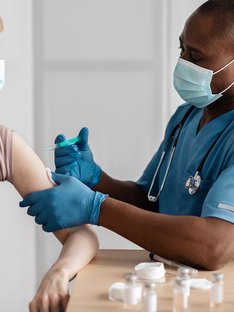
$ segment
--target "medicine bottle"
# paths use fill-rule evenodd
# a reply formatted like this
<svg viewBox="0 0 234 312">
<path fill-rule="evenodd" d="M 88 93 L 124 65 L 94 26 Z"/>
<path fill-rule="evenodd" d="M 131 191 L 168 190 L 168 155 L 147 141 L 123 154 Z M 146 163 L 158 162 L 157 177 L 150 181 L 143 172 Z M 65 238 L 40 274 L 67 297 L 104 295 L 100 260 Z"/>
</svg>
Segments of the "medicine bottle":
<svg viewBox="0 0 234 312">
<path fill-rule="evenodd" d="M 217 307 L 221 305 L 223 301 L 223 295 L 224 279 L 224 275 L 220 273 L 214 273 L 213 276 L 214 280 L 213 280 L 210 292 L 210 306 L 213 307 Z"/>
<path fill-rule="evenodd" d="M 143 294 L 143 312 L 157 312 L 157 299 L 156 284 L 152 282 L 146 282 Z"/>
<path fill-rule="evenodd" d="M 141 302 L 142 296 L 142 286 L 138 281 L 138 279 L 135 273 L 132 273 L 127 275 L 126 280 L 124 292 L 124 309 L 126 310 L 130 310 L 134 311 L 135 310 L 139 310 L 139 303 Z"/>
<path fill-rule="evenodd" d="M 175 278 L 180 279 L 185 281 L 186 292 L 189 297 L 190 295 L 190 275 L 189 277 L 190 270 L 187 268 L 182 267 L 177 270 L 177 277 Z"/>
<path fill-rule="evenodd" d="M 186 281 L 182 279 L 178 279 L 176 278 L 174 283 L 173 294 L 173 312 L 182 312 L 187 310 L 188 308 L 188 298 L 186 286 Z"/>
</svg>

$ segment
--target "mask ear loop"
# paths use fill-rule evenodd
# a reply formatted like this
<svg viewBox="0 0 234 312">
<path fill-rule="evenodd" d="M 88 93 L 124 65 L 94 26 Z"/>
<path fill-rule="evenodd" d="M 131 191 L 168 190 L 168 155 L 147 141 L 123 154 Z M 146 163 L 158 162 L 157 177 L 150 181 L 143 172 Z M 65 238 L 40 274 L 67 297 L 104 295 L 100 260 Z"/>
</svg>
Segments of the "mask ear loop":
<svg viewBox="0 0 234 312">
<path fill-rule="evenodd" d="M 226 68 L 234 62 L 234 59 L 231 61 L 223 67 L 212 74 L 214 75 L 220 72 Z"/>
<path fill-rule="evenodd" d="M 224 93 L 231 88 L 234 84 L 234 80 L 231 85 L 221 92 L 219 93 L 222 94 Z"/>
<path fill-rule="evenodd" d="M 212 74 L 214 75 L 220 72 L 226 68 L 234 62 L 234 59 L 231 61 L 223 67 L 217 71 Z M 233 81 L 230 86 L 229 86 L 221 92 L 219 93 L 222 94 L 224 93 L 231 88 L 234 84 L 234 81 Z"/>
</svg>

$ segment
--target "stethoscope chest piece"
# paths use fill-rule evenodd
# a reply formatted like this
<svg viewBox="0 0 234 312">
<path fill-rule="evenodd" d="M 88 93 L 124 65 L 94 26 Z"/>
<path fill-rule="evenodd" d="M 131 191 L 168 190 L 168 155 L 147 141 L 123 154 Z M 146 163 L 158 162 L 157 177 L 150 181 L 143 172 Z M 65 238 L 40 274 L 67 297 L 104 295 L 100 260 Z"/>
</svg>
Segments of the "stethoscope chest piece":
<svg viewBox="0 0 234 312">
<path fill-rule="evenodd" d="M 191 195 L 195 194 L 198 190 L 200 186 L 201 182 L 201 178 L 198 171 L 197 173 L 196 171 L 196 175 L 195 173 L 194 178 L 193 176 L 189 176 L 185 183 L 185 188 L 188 189 L 189 194 Z"/>
</svg>

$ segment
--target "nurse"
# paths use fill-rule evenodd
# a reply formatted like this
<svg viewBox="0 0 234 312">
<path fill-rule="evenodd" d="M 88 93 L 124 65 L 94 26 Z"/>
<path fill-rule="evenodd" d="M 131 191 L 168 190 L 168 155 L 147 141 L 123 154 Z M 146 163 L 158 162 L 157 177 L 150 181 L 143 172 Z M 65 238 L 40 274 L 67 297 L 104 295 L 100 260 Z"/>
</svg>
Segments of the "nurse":
<svg viewBox="0 0 234 312">
<path fill-rule="evenodd" d="M 35 217 L 37 223 L 42 224 L 45 231 L 54 231 L 62 228 L 84 224 L 94 224 L 103 226 L 119 234 L 137 244 L 145 249 L 170 259 L 205 269 L 216 270 L 234 258 L 234 94 L 234 0 L 208 0 L 189 17 L 179 38 L 181 53 L 174 72 L 174 86 L 184 101 L 169 121 L 163 141 L 139 180 L 135 182 L 119 181 L 110 177 L 94 162 L 92 153 L 88 144 L 88 130 L 84 127 L 80 133 L 81 141 L 74 145 L 57 149 L 55 153 L 56 172 L 65 175 L 53 174 L 53 179 L 58 185 L 55 189 L 37 192 L 25 197 L 20 204 L 23 208 L 29 205 L 28 214 Z M 56 138 L 57 143 L 66 139 L 61 135 Z"/>
</svg>

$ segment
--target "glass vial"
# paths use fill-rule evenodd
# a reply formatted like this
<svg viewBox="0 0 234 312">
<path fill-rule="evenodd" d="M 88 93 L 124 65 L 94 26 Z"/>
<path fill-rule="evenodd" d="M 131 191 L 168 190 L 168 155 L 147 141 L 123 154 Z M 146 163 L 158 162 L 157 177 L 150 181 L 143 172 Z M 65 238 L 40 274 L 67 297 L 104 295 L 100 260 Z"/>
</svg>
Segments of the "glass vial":
<svg viewBox="0 0 234 312">
<path fill-rule="evenodd" d="M 186 281 L 182 279 L 178 279 L 176 278 L 175 280 L 173 292 L 173 312 L 182 312 L 187 310 L 188 308 L 188 298 L 186 286 Z"/>
<path fill-rule="evenodd" d="M 177 277 L 175 278 L 182 280 L 186 281 L 185 282 L 185 286 L 187 295 L 190 296 L 190 275 L 189 277 L 190 270 L 187 268 L 182 267 L 177 270 Z"/>
<path fill-rule="evenodd" d="M 214 280 L 213 280 L 210 292 L 210 306 L 213 307 L 217 307 L 221 305 L 223 301 L 223 295 L 224 279 L 224 275 L 220 273 L 214 273 L 213 276 Z"/>
<path fill-rule="evenodd" d="M 139 309 L 139 305 L 141 301 L 142 297 L 142 286 L 138 281 L 137 277 L 135 273 L 130 273 L 132 274 L 127 275 L 126 280 L 124 292 L 124 309 L 127 310 L 137 310 Z"/>
<path fill-rule="evenodd" d="M 152 282 L 146 282 L 143 294 L 143 312 L 157 312 L 157 299 L 156 284 Z"/>
</svg>

